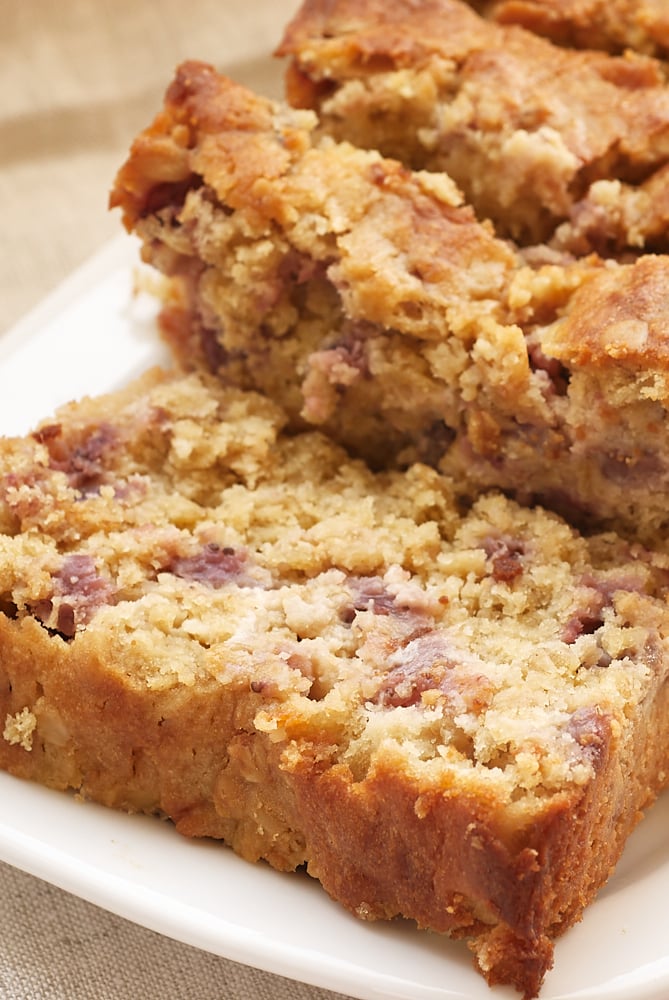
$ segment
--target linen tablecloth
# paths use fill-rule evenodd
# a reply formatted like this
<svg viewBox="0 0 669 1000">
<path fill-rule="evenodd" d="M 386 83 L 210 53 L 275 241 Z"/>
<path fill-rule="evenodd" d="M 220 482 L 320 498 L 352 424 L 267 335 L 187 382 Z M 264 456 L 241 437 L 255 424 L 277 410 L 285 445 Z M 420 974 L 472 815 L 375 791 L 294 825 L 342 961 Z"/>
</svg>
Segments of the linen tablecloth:
<svg viewBox="0 0 669 1000">
<path fill-rule="evenodd" d="M 298 0 L 63 0 L 0 0 L 0 336 L 86 258 L 121 230 L 119 218 L 107 211 L 108 189 L 134 135 L 154 115 L 177 62 L 184 58 L 203 58 L 270 95 L 279 93 L 281 68 L 269 56 Z M 0 1000 L 150 1000 L 154 998 L 192 1000 L 325 1000 L 334 994 L 246 967 L 174 941 L 119 918 L 14 868 L 0 863 Z"/>
</svg>

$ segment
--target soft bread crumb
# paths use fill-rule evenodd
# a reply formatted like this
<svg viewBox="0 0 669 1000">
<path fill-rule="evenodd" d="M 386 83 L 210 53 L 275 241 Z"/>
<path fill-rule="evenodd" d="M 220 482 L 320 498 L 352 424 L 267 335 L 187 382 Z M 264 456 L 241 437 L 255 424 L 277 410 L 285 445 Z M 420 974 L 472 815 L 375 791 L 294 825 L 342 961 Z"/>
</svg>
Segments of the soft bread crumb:
<svg viewBox="0 0 669 1000">
<path fill-rule="evenodd" d="M 3 738 L 11 745 L 19 745 L 26 751 L 31 751 L 33 743 L 33 736 L 37 727 L 37 719 L 35 715 L 28 707 L 25 707 L 14 715 L 7 715 L 3 732 Z"/>
</svg>

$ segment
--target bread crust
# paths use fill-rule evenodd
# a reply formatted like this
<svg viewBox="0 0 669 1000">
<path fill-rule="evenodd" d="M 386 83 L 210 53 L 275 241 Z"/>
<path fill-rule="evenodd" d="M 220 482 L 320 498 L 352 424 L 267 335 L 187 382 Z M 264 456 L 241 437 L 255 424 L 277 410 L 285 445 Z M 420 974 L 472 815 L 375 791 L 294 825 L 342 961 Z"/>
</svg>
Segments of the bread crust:
<svg viewBox="0 0 669 1000">
<path fill-rule="evenodd" d="M 561 45 L 580 48 L 601 49 L 618 55 L 629 49 L 664 59 L 669 55 L 669 16 L 663 0 L 581 0 L 486 0 L 471 5 L 482 9 L 487 17 L 492 17 L 501 23 L 520 25 Z"/>
</svg>

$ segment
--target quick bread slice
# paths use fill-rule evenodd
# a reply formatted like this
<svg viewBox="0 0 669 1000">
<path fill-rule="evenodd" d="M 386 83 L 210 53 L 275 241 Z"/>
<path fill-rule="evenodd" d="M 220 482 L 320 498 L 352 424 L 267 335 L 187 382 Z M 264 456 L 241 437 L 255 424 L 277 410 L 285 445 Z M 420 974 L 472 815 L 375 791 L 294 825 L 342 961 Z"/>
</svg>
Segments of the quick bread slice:
<svg viewBox="0 0 669 1000">
<path fill-rule="evenodd" d="M 446 171 L 458 183 L 480 217 L 491 218 L 499 234 L 525 244 L 548 242 L 581 253 L 591 249 L 614 256 L 629 250 L 667 251 L 669 95 L 664 64 L 642 55 L 611 56 L 603 52 L 567 50 L 521 27 L 487 21 L 461 0 L 327 0 L 306 0 L 287 30 L 278 52 L 289 60 L 287 92 L 292 104 L 317 109 L 322 127 L 334 136 L 397 158 L 413 168 Z"/>
<path fill-rule="evenodd" d="M 468 496 L 493 486 L 512 492 L 525 503 L 537 499 L 583 523 L 605 524 L 660 545 L 666 539 L 669 507 L 669 316 L 666 303 L 669 257 L 646 255 L 627 265 L 590 256 L 577 262 L 544 249 L 527 258 L 478 221 L 447 175 L 408 171 L 396 162 L 320 135 L 313 115 L 265 100 L 200 63 L 180 66 L 156 121 L 138 136 L 112 192 L 112 203 L 122 208 L 126 226 L 141 237 L 144 257 L 172 279 L 171 298 L 163 317 L 167 337 L 182 366 L 215 371 L 227 382 L 262 391 L 282 404 L 294 425 L 315 424 L 376 467 L 420 459 L 450 472 Z"/>
<path fill-rule="evenodd" d="M 183 835 L 221 838 L 245 858 L 288 870 L 305 864 L 333 897 L 366 921 L 404 916 L 425 928 L 466 939 L 486 980 L 512 984 L 527 998 L 535 996 L 552 961 L 553 939 L 573 923 L 611 874 L 628 835 L 669 775 L 667 605 L 668 559 L 608 534 L 586 540 L 553 514 L 489 494 L 467 511 L 458 510 L 451 483 L 426 465 L 376 475 L 317 433 L 287 434 L 282 413 L 263 397 L 222 387 L 214 378 L 153 373 L 118 394 L 69 405 L 29 436 L 0 442 L 0 766 L 11 773 L 121 809 L 169 817 Z"/>
</svg>

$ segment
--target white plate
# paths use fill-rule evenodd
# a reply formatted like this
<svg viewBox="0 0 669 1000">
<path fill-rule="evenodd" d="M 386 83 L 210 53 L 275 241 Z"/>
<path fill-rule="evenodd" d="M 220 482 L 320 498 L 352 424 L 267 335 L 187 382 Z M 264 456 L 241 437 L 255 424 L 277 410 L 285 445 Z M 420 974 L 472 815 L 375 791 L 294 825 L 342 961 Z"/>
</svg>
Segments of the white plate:
<svg viewBox="0 0 669 1000">
<path fill-rule="evenodd" d="M 492 1000 L 518 996 L 509 989 L 490 990 L 472 969 L 466 947 L 417 930 L 407 923 L 367 925 L 357 921 L 335 904 L 307 876 L 278 874 L 265 865 L 248 865 L 220 844 L 185 841 L 169 824 L 145 817 L 128 817 L 0 774 L 0 858 L 142 925 L 208 951 L 291 978 L 367 1000 Z M 0 343 L 0 433 L 22 433 L 70 398 L 115 388 L 155 362 L 164 360 L 156 334 L 154 302 L 144 294 L 136 295 L 137 243 L 122 236 L 86 265 Z M 669 924 L 666 901 L 669 896 L 669 796 L 662 798 L 633 836 L 616 873 L 582 921 L 557 944 L 555 970 L 548 975 L 541 1000 L 665 1000 L 669 994 Z"/>
</svg>

